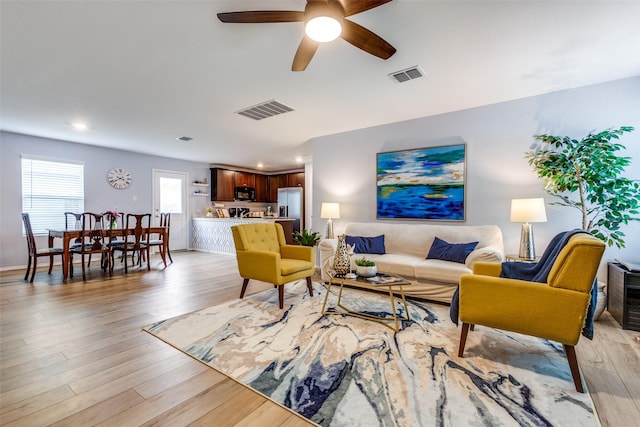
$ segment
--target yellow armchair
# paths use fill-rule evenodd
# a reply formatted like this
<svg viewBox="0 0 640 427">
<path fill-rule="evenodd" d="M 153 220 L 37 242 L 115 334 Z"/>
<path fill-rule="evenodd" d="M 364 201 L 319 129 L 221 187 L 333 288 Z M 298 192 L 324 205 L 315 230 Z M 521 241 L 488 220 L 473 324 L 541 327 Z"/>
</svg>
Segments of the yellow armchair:
<svg viewBox="0 0 640 427">
<path fill-rule="evenodd" d="M 460 279 L 459 310 L 459 318 L 463 322 L 458 355 L 462 358 L 468 332 L 475 324 L 529 335 L 562 343 L 569 363 L 575 387 L 578 392 L 583 392 L 583 389 L 574 348 L 578 341 L 585 321 L 590 300 L 591 291 L 605 247 L 603 242 L 587 233 L 579 233 L 571 236 L 554 261 L 548 274 L 546 283 L 533 282 L 499 277 L 501 272 L 501 264 L 475 263 L 473 274 L 462 275 Z"/>
<path fill-rule="evenodd" d="M 240 276 L 244 279 L 240 296 L 243 298 L 250 279 L 271 283 L 279 289 L 279 305 L 282 310 L 284 306 L 284 284 L 305 278 L 310 295 L 313 296 L 311 277 L 315 272 L 313 247 L 287 245 L 283 229 L 280 224 L 270 223 L 256 223 L 254 224 L 244 224 L 232 226 L 232 233 L 236 250 L 236 255 Z"/>
</svg>

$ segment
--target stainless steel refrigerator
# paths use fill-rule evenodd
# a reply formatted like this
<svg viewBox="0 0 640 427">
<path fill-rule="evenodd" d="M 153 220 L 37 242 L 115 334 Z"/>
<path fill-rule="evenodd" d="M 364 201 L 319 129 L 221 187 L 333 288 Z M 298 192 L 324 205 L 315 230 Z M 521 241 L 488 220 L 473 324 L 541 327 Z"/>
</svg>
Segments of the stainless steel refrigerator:
<svg viewBox="0 0 640 427">
<path fill-rule="evenodd" d="M 293 231 L 301 232 L 303 207 L 303 187 L 286 187 L 278 189 L 278 215 L 282 218 L 293 218 Z"/>
</svg>

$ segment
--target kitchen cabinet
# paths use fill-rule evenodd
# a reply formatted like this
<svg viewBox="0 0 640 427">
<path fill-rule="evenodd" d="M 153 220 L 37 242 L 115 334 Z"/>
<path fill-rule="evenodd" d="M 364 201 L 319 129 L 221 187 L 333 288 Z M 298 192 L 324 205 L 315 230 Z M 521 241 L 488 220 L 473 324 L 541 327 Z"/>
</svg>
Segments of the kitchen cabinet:
<svg viewBox="0 0 640 427">
<path fill-rule="evenodd" d="M 277 203 L 277 191 L 279 183 L 279 176 L 277 175 L 269 175 L 268 177 L 267 175 L 268 186 L 267 184 L 268 190 L 268 197 L 267 202 L 272 203 Z"/>
<path fill-rule="evenodd" d="M 287 174 L 287 186 L 290 187 L 304 187 L 305 180 L 305 176 L 304 172 L 299 172 L 297 173 L 291 173 Z"/>
<path fill-rule="evenodd" d="M 283 228 L 286 243 L 289 245 L 293 245 L 294 244 L 293 237 L 293 224 L 294 222 L 290 220 L 286 220 L 282 219 L 283 220 L 275 220 L 275 224 L 276 223 L 280 224 Z"/>
<path fill-rule="evenodd" d="M 255 174 L 255 180 L 256 202 L 269 202 L 268 179 L 267 175 Z"/>
<path fill-rule="evenodd" d="M 278 176 L 278 188 L 283 188 L 288 187 L 288 175 L 286 174 L 281 174 L 276 176 Z"/>
<path fill-rule="evenodd" d="M 256 192 L 256 201 L 266 203 L 277 203 L 278 199 L 277 194 L 277 188 L 294 187 L 304 187 L 304 172 L 300 172 L 272 175 L 267 175 L 241 171 L 237 171 L 219 168 L 211 168 L 211 201 L 233 201 L 235 196 L 234 191 L 236 187 L 248 187 L 255 188 Z"/>
<path fill-rule="evenodd" d="M 256 184 L 256 174 L 254 173 L 243 172 L 235 171 L 235 187 L 246 187 L 255 188 Z"/>
<path fill-rule="evenodd" d="M 234 171 L 217 168 L 211 168 L 211 201 L 234 201 Z"/>
</svg>

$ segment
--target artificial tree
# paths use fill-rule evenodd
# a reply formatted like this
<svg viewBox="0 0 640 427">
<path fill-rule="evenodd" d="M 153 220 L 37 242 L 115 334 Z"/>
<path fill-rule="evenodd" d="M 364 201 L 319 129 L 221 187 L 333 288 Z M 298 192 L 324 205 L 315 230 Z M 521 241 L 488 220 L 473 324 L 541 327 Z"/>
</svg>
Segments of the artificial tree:
<svg viewBox="0 0 640 427">
<path fill-rule="evenodd" d="M 621 225 L 640 219 L 638 215 L 640 192 L 640 182 L 621 176 L 631 161 L 629 157 L 620 156 L 616 153 L 625 146 L 616 142 L 623 133 L 633 131 L 634 127 L 624 126 L 619 128 L 610 128 L 598 133 L 590 133 L 579 141 L 566 136 L 556 136 L 544 134 L 534 136 L 540 143 L 535 149 L 526 153 L 526 157 L 538 176 L 545 181 L 544 189 L 551 195 L 560 199 L 556 204 L 576 208 L 581 212 L 582 222 L 581 228 L 604 241 L 608 246 L 625 247 L 624 234 L 620 229 Z"/>
</svg>

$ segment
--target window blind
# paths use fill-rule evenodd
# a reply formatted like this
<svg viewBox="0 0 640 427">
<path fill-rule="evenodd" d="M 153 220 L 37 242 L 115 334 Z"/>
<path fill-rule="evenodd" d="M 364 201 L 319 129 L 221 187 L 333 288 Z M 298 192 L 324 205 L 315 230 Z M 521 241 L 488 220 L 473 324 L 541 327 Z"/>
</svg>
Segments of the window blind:
<svg viewBox="0 0 640 427">
<path fill-rule="evenodd" d="M 84 164 L 76 162 L 41 159 L 23 155 L 21 159 L 22 173 L 22 211 L 29 214 L 34 234 L 47 234 L 49 229 L 63 230 L 65 226 L 65 219 L 64 212 L 84 212 Z"/>
</svg>

